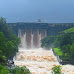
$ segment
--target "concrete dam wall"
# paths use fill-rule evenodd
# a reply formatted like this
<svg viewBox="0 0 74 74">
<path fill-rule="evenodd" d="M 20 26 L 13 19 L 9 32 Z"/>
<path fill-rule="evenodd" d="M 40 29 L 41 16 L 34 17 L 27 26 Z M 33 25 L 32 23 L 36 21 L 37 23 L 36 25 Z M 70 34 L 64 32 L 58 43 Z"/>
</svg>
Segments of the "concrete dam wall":
<svg viewBox="0 0 74 74">
<path fill-rule="evenodd" d="M 12 27 L 12 29 L 17 36 L 21 38 L 21 45 L 20 43 L 19 47 L 27 49 L 34 48 L 40 48 L 41 44 L 40 40 L 45 37 L 48 36 L 53 36 L 57 34 L 58 34 L 58 32 L 68 29 L 72 27 L 74 27 L 74 23 L 56 23 L 54 24 L 50 23 L 52 24 L 46 23 L 8 23 L 8 26 L 11 27 Z"/>
</svg>

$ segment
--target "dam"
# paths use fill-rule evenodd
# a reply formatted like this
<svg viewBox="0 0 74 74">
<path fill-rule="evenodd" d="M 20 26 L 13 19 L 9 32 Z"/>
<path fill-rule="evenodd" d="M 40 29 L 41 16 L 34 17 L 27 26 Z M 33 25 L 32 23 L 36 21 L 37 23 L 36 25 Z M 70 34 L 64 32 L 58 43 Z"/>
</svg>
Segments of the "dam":
<svg viewBox="0 0 74 74">
<path fill-rule="evenodd" d="M 14 34 L 15 34 L 19 37 L 21 38 L 21 44 L 18 46 L 21 48 L 29 49 L 36 48 L 40 48 L 41 47 L 41 43 L 40 40 L 45 37 L 48 36 L 53 36 L 58 34 L 58 32 L 68 29 L 72 27 L 74 27 L 74 23 L 27 23 L 20 22 L 16 23 L 8 23 L 8 26 L 11 27 L 14 32 Z"/>
<path fill-rule="evenodd" d="M 40 48 L 41 46 L 40 47 L 41 43 L 40 40 L 45 37 L 48 36 L 53 36 L 58 34 L 58 32 L 65 30 L 69 28 L 74 27 L 74 24 L 68 24 L 70 25 L 66 24 L 56 24 L 40 23 L 9 23 L 9 27 L 12 27 L 12 29 L 17 36 L 21 38 L 21 42 L 19 46 L 19 50 L 17 54 L 16 52 L 16 57 L 14 59 L 14 64 L 18 66 L 20 66 L 20 67 L 25 65 L 30 71 L 32 74 L 53 74 L 51 73 L 52 71 L 52 67 L 59 65 L 63 66 L 62 67 L 62 72 L 66 74 L 69 74 L 73 72 L 74 67 L 70 65 L 63 65 L 59 64 L 59 63 L 56 56 L 54 54 L 52 50 L 53 49 L 48 50 Z"/>
</svg>

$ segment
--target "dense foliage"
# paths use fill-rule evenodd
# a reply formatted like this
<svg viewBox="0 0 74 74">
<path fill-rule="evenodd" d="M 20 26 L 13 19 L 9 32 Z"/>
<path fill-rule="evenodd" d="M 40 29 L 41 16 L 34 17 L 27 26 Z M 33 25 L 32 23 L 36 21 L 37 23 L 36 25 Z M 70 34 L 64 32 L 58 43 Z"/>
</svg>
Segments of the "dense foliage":
<svg viewBox="0 0 74 74">
<path fill-rule="evenodd" d="M 16 65 L 14 69 L 10 69 L 3 67 L 5 66 L 0 65 L 0 74 L 31 74 L 29 70 L 29 69 L 26 68 L 26 66 L 21 67 L 17 66 Z"/>
<path fill-rule="evenodd" d="M 41 40 L 42 45 L 41 43 L 41 47 L 44 47 L 48 49 L 49 48 L 53 46 L 53 41 L 54 43 L 55 37 L 53 36 L 49 36 L 44 38 Z"/>
<path fill-rule="evenodd" d="M 62 74 L 61 71 L 61 66 L 59 64 L 58 66 L 54 66 L 52 69 L 52 74 Z"/>
<path fill-rule="evenodd" d="M 55 48 L 55 50 L 60 57 L 64 60 L 70 60 L 68 61 L 74 60 L 73 55 L 74 57 L 74 27 L 69 29 L 68 29 L 59 33 L 60 34 L 53 37 L 51 36 L 45 37 L 45 38 L 41 40 L 42 44 L 42 47 L 46 47 L 46 44 L 49 49 L 49 47 L 54 48 Z M 59 49 L 58 50 L 58 48 L 59 48 Z"/>
<path fill-rule="evenodd" d="M 14 74 L 31 74 L 29 70 L 29 69 L 26 68 L 26 66 L 21 67 L 17 66 L 15 66 L 15 68 L 10 70 L 11 73 Z"/>
<path fill-rule="evenodd" d="M 14 55 L 15 55 L 18 50 L 18 46 L 20 42 L 20 38 L 19 38 L 15 35 L 14 35 L 12 31 L 8 26 L 5 19 L 1 17 L 0 20 L 0 63 L 2 63 L 6 61 L 6 57 L 8 59 L 12 59 Z"/>
</svg>

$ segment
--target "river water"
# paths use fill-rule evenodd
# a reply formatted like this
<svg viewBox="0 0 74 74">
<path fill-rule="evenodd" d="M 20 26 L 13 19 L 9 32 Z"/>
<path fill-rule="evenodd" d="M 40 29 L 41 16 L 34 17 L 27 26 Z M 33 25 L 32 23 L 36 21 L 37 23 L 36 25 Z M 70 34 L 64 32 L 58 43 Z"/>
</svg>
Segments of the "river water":
<svg viewBox="0 0 74 74">
<path fill-rule="evenodd" d="M 37 49 L 28 49 L 30 50 L 27 49 L 19 48 L 19 51 L 16 55 L 16 57 L 14 61 L 15 65 L 21 66 L 25 66 L 24 65 L 29 69 L 32 74 L 51 74 L 51 71 L 52 67 L 57 66 L 55 65 L 60 65 L 58 61 L 56 56 L 54 56 L 52 49 L 49 50 L 45 50 L 41 48 Z M 72 65 L 61 65 L 62 67 L 62 73 L 67 74 L 74 74 L 74 66 Z"/>
</svg>

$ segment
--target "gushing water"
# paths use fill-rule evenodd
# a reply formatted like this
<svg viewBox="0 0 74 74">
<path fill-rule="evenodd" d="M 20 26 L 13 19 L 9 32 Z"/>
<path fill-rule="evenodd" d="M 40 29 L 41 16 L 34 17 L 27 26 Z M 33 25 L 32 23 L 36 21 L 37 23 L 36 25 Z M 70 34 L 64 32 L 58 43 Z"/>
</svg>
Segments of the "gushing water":
<svg viewBox="0 0 74 74">
<path fill-rule="evenodd" d="M 18 37 L 22 38 L 21 39 L 21 44 L 19 45 L 20 49 L 19 47 L 19 51 L 16 55 L 16 58 L 14 60 L 15 65 L 21 66 L 25 66 L 24 65 L 30 70 L 32 74 L 51 74 L 51 71 L 52 67 L 57 66 L 55 65 L 60 65 L 58 61 L 56 56 L 54 56 L 52 49 L 50 50 L 45 50 L 41 48 L 40 47 L 41 44 L 40 41 L 42 38 L 46 37 L 47 33 L 46 34 L 46 30 L 44 30 L 44 29 L 40 31 L 37 29 L 33 30 L 29 29 L 25 30 L 19 29 L 18 32 Z M 61 65 L 62 67 L 62 72 L 65 74 L 74 74 L 74 66 L 70 65 Z"/>
<path fill-rule="evenodd" d="M 41 44 L 40 40 L 45 37 L 46 37 L 47 33 L 46 35 L 46 30 L 44 29 L 41 30 L 37 29 L 31 30 L 33 29 L 22 30 L 24 29 L 19 29 L 18 32 L 18 37 L 22 38 L 21 39 L 21 42 L 19 46 L 21 48 L 29 49 L 34 48 L 40 48 Z"/>
<path fill-rule="evenodd" d="M 57 62 L 57 58 L 58 57 L 54 56 L 52 49 L 50 50 L 43 50 L 42 48 L 36 49 L 30 49 L 30 50 L 19 48 L 19 51 L 16 56 L 16 60 L 14 61 L 15 65 L 21 66 L 25 66 L 24 65 L 30 70 L 32 74 L 51 74 L 51 71 L 52 67 L 57 66 L 55 65 L 60 65 L 58 61 Z M 62 67 L 62 73 L 67 74 L 74 74 L 74 66 L 70 65 L 61 65 Z"/>
<path fill-rule="evenodd" d="M 32 73 L 39 74 L 45 74 L 43 73 L 48 74 L 51 72 L 51 68 L 55 65 L 57 64 L 58 66 L 59 64 L 56 57 L 54 55 L 52 51 L 52 50 L 47 51 L 49 50 L 44 50 L 40 48 L 41 49 L 33 49 L 29 50 L 19 49 L 18 55 L 16 55 L 15 65 L 23 66 L 24 64 Z"/>
</svg>

